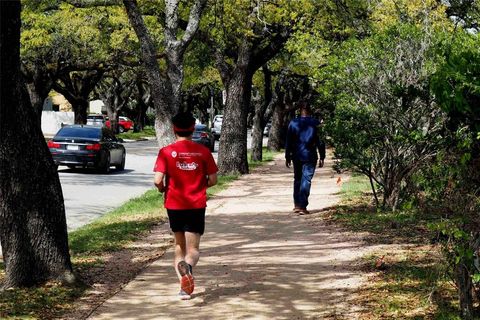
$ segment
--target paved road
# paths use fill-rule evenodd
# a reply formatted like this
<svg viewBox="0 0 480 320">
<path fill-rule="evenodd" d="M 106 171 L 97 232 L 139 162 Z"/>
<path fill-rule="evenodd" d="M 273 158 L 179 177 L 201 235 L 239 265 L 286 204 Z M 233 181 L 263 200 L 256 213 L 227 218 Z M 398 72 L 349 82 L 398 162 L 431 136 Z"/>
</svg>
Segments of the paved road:
<svg viewBox="0 0 480 320">
<path fill-rule="evenodd" d="M 59 175 L 64 196 L 68 230 L 70 231 L 88 223 L 112 209 L 117 207 L 131 198 L 142 194 L 153 187 L 153 176 L 152 169 L 158 150 L 156 141 L 143 141 L 141 142 L 124 143 L 127 151 L 126 166 L 125 171 L 120 171 L 112 170 L 110 174 L 101 174 L 89 169 L 69 169 L 65 167 L 59 167 Z"/>
</svg>

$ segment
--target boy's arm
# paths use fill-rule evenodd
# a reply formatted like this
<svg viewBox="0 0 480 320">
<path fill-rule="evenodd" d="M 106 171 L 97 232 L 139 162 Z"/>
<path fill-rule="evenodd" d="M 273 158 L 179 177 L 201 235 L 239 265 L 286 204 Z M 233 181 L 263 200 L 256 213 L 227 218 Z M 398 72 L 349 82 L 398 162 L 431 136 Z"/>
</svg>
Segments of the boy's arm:
<svg viewBox="0 0 480 320">
<path fill-rule="evenodd" d="M 319 162 L 319 167 L 323 167 L 324 163 L 324 160 L 326 156 L 326 147 L 324 141 L 319 138 L 318 133 L 317 135 L 316 140 L 317 149 L 320 157 Z"/>
<path fill-rule="evenodd" d="M 155 172 L 154 179 L 154 183 L 157 188 L 159 191 L 160 192 L 164 192 L 166 188 L 165 189 L 164 180 L 164 173 L 160 172 Z"/>
<path fill-rule="evenodd" d="M 207 176 L 207 187 L 209 187 L 213 186 L 217 184 L 217 173 L 214 173 Z"/>
<path fill-rule="evenodd" d="M 285 141 L 285 157 L 286 163 L 285 161 L 286 167 L 290 167 L 292 158 L 292 130 L 291 123 L 290 123 L 287 130 L 287 133 Z"/>
</svg>

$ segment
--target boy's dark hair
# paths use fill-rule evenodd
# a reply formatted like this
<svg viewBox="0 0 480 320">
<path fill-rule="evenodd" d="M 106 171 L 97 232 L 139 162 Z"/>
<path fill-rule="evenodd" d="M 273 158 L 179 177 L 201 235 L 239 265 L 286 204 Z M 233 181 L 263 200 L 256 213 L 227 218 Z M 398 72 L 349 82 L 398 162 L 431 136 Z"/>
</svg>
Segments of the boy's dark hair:
<svg viewBox="0 0 480 320">
<path fill-rule="evenodd" d="M 193 132 L 195 127 L 195 119 L 191 113 L 189 112 L 179 112 L 181 113 L 177 113 L 173 118 L 172 116 L 172 122 L 174 126 L 174 133 L 181 137 L 186 137 L 190 136 Z"/>
</svg>

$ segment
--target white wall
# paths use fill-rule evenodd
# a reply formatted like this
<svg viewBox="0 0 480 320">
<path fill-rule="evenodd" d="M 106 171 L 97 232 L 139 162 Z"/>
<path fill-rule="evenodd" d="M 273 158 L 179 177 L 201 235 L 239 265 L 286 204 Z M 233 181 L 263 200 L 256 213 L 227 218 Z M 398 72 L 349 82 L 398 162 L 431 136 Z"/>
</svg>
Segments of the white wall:
<svg viewBox="0 0 480 320">
<path fill-rule="evenodd" d="M 51 136 L 55 135 L 58 130 L 62 127 L 62 123 L 65 124 L 74 124 L 74 112 L 64 112 L 46 111 L 42 111 L 42 115 L 41 124 L 42 131 L 45 136 Z"/>
<path fill-rule="evenodd" d="M 104 104 L 102 100 L 94 100 L 89 102 L 89 109 L 88 113 L 93 114 L 100 114 L 102 113 L 102 109 L 104 106 Z"/>
</svg>

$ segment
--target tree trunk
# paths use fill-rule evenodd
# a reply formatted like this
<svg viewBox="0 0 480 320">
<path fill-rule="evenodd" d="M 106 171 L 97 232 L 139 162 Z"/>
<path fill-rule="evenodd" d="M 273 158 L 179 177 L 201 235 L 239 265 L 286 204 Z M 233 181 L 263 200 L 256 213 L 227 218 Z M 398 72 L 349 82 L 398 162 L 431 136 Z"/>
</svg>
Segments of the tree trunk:
<svg viewBox="0 0 480 320">
<path fill-rule="evenodd" d="M 282 138 L 282 133 L 284 124 L 285 108 L 284 104 L 278 101 L 274 107 L 272 119 L 272 123 L 271 127 L 267 146 L 269 150 L 275 151 L 279 151 L 283 148 L 285 143 Z"/>
<path fill-rule="evenodd" d="M 157 139 L 160 147 L 162 147 L 173 142 L 175 138 L 172 128 L 171 117 L 179 110 L 180 104 L 180 95 L 181 85 L 183 81 L 183 55 L 198 28 L 201 16 L 207 0 L 199 0 L 195 1 L 191 8 L 187 27 L 183 34 L 181 39 L 177 39 L 178 28 L 178 1 L 167 1 L 165 5 L 165 20 L 164 33 L 166 45 L 167 69 L 168 80 L 162 76 L 157 60 L 157 53 L 153 42 L 145 25 L 139 9 L 136 0 L 123 0 L 129 20 L 140 42 L 142 58 L 144 66 L 151 88 L 151 93 L 156 112 L 155 126 Z"/>
<path fill-rule="evenodd" d="M 58 81 L 53 84 L 53 89 L 61 94 L 71 103 L 75 116 L 75 124 L 86 124 L 89 105 L 89 98 L 96 86 L 103 76 L 105 70 L 95 69 L 93 70 L 85 71 L 82 75 L 76 74 L 72 74 L 71 72 L 67 71 L 60 75 Z"/>
<path fill-rule="evenodd" d="M 455 281 L 457 285 L 458 289 L 459 301 L 461 314 L 463 319 L 469 320 L 474 319 L 474 313 L 472 291 L 473 287 L 471 278 L 467 268 L 461 261 L 460 263 L 455 266 Z"/>
<path fill-rule="evenodd" d="M 32 106 L 37 117 L 38 124 L 41 124 L 41 120 L 44 102 L 52 88 L 53 84 L 53 80 L 49 76 L 47 72 L 43 70 L 34 70 L 31 75 L 24 74 L 29 95 Z"/>
<path fill-rule="evenodd" d="M 145 125 L 146 119 L 146 111 L 151 100 L 151 95 L 147 88 L 144 87 L 144 84 L 141 76 L 139 75 L 136 80 L 137 92 L 138 95 L 137 98 L 136 112 L 134 132 L 138 132 L 143 130 Z"/>
<path fill-rule="evenodd" d="M 132 0 L 124 0 L 123 2 L 126 9 L 129 20 L 139 40 L 141 47 L 142 60 L 148 81 L 150 85 L 150 89 L 153 102 L 156 112 L 155 126 L 157 141 L 160 147 L 166 146 L 174 141 L 175 137 L 172 129 L 171 118 L 179 107 L 173 105 L 170 100 L 172 91 L 166 80 L 162 77 L 156 56 L 156 49 L 145 25 L 136 1 Z"/>
<path fill-rule="evenodd" d="M 68 101 L 72 104 L 72 106 L 74 113 L 74 118 L 75 124 L 86 124 L 87 122 L 87 117 L 89 105 L 89 101 L 88 100 L 80 99 L 72 99 Z"/>
<path fill-rule="evenodd" d="M 44 102 L 44 101 L 48 95 L 44 97 L 37 91 L 34 84 L 32 83 L 27 82 L 26 85 L 31 103 L 36 116 L 36 120 L 41 126 L 41 120 Z"/>
<path fill-rule="evenodd" d="M 56 169 L 37 121 L 24 84 L 20 75 L 20 1 L 0 1 L 1 27 L 0 44 L 1 52 L 0 79 L 1 85 L 0 106 L 0 240 L 3 252 L 6 274 L 4 287 L 31 286 L 53 278 L 70 282 L 74 280 L 68 248 L 68 238 L 62 190 Z"/>
<path fill-rule="evenodd" d="M 254 122 L 252 134 L 252 150 L 251 157 L 252 161 L 263 161 L 263 132 L 265 128 L 267 120 L 265 115 L 267 108 L 270 103 L 272 99 L 272 90 L 271 85 L 272 81 L 272 77 L 267 65 L 264 65 L 262 68 L 264 76 L 264 99 L 263 104 L 257 104 L 255 107 L 255 115 L 253 121 Z"/>
<path fill-rule="evenodd" d="M 262 105 L 256 105 L 255 111 L 255 115 L 253 119 L 252 140 L 251 161 L 262 161 L 263 155 L 263 132 L 265 127 L 265 123 L 263 119 Z"/>
<path fill-rule="evenodd" d="M 107 114 L 108 117 L 110 122 L 110 129 L 116 134 L 119 132 L 118 127 L 118 112 L 116 108 L 106 104 Z"/>
<path fill-rule="evenodd" d="M 233 73 L 232 77 L 226 86 L 227 96 L 220 140 L 220 146 L 218 158 L 218 164 L 221 174 L 244 174 L 249 173 L 247 157 L 247 116 L 251 93 L 252 76 L 248 74 L 246 70 L 242 70 L 238 68 Z"/>
</svg>

